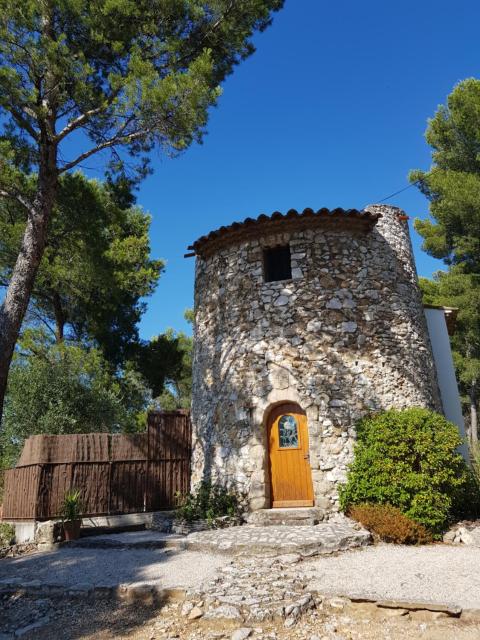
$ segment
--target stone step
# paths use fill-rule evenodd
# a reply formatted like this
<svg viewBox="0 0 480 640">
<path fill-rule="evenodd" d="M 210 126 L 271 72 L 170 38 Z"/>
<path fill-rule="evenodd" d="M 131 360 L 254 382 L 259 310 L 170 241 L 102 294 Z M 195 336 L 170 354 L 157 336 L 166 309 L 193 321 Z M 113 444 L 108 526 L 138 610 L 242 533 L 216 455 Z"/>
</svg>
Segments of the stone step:
<svg viewBox="0 0 480 640">
<path fill-rule="evenodd" d="M 290 526 L 282 524 L 275 526 L 239 526 L 222 529 L 199 532 L 188 535 L 185 542 L 188 550 L 239 556 L 250 556 L 260 555 L 266 557 L 282 556 L 286 560 L 287 555 L 293 555 L 287 561 L 298 562 L 300 558 L 332 553 L 356 547 L 366 546 L 371 543 L 371 534 L 366 530 L 354 528 L 350 522 L 346 521 L 342 523 L 323 522 L 316 525 Z"/>
<path fill-rule="evenodd" d="M 302 507 L 300 508 L 281 508 L 263 509 L 250 513 L 247 517 L 247 524 L 255 526 L 276 526 L 280 525 L 297 526 L 315 525 L 322 521 L 324 516 L 323 510 L 317 507 Z"/>
</svg>

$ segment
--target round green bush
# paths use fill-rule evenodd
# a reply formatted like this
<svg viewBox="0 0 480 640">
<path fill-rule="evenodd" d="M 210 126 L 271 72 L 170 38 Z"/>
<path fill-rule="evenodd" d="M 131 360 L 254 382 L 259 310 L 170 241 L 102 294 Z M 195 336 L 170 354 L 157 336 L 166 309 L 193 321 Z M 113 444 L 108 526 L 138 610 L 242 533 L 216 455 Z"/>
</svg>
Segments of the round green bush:
<svg viewBox="0 0 480 640">
<path fill-rule="evenodd" d="M 478 491 L 472 490 L 472 475 L 463 458 L 457 451 L 462 441 L 456 426 L 434 411 L 418 408 L 390 411 L 366 417 L 357 424 L 357 441 L 354 451 L 354 460 L 349 469 L 346 485 L 340 490 L 340 506 L 346 512 L 351 505 L 366 503 L 389 504 L 399 508 L 406 515 L 437 534 L 444 530 L 452 518 L 465 515 L 466 506 L 473 508 L 473 503 L 478 501 Z"/>
</svg>

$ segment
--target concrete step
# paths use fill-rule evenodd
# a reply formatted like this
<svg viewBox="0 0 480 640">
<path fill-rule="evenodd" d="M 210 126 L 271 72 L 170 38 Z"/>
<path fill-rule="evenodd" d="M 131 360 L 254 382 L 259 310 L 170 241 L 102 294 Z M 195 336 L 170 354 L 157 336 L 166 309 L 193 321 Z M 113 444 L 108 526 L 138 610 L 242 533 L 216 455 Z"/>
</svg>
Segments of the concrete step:
<svg viewBox="0 0 480 640">
<path fill-rule="evenodd" d="M 82 535 L 97 535 L 100 530 L 110 532 L 114 530 L 121 530 L 148 529 L 160 531 L 169 532 L 175 515 L 175 511 L 157 511 L 116 515 L 100 516 L 83 518 L 82 523 Z"/>
<path fill-rule="evenodd" d="M 276 526 L 280 525 L 297 526 L 310 526 L 315 525 L 322 521 L 324 516 L 323 510 L 317 507 L 303 507 L 299 508 L 285 508 L 263 509 L 250 513 L 247 517 L 247 524 L 257 526 Z"/>
<path fill-rule="evenodd" d="M 83 537 L 73 542 L 68 543 L 68 547 L 95 548 L 101 548 L 110 549 L 114 548 L 143 549 L 183 549 L 185 546 L 185 537 L 181 536 L 154 531 L 136 531 L 138 532 L 112 533 L 103 535 Z"/>
</svg>

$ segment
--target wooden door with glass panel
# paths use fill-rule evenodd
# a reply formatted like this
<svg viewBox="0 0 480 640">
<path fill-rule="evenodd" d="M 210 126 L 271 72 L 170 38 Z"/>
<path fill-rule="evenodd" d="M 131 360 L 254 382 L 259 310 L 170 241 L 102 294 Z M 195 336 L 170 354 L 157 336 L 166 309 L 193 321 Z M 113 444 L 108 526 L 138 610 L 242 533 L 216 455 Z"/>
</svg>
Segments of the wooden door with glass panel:
<svg viewBox="0 0 480 640">
<path fill-rule="evenodd" d="M 274 408 L 269 416 L 268 424 L 269 457 L 271 485 L 271 497 L 272 507 L 300 507 L 313 505 L 313 491 L 309 458 L 309 446 L 307 421 L 305 413 L 298 405 L 291 403 L 285 403 Z"/>
</svg>

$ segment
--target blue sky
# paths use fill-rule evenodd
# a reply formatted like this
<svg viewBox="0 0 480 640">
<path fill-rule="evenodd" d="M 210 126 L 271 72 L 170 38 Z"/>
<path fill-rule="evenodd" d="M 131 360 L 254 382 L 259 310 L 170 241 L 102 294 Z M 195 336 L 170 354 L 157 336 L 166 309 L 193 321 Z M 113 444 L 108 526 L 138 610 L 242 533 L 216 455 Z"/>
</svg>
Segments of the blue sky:
<svg viewBox="0 0 480 640">
<path fill-rule="evenodd" d="M 218 107 L 213 109 L 203 145 L 193 147 L 176 160 L 154 156 L 154 174 L 142 184 L 137 201 L 153 215 L 151 238 L 154 257 L 164 258 L 168 265 L 154 296 L 148 300 L 148 310 L 141 323 L 141 336 L 147 339 L 169 327 L 188 330 L 182 311 L 192 305 L 194 260 L 182 258 L 187 246 L 199 236 L 224 224 L 278 210 L 329 207 L 361 207 L 380 200 L 408 185 L 407 176 L 410 169 L 430 167 L 430 152 L 423 138 L 427 120 L 459 80 L 478 75 L 480 3 L 468 0 L 453 3 L 442 0 L 404 0 L 400 2 L 339 0 L 332 2 L 317 0 L 287 0 L 284 10 L 275 15 L 273 26 L 256 37 L 257 52 L 239 67 L 225 83 Z M 387 201 L 405 209 L 411 217 L 426 217 L 429 203 L 414 187 Z M 428 276 L 443 265 L 420 251 L 420 239 L 412 232 L 419 275 Z"/>
</svg>

